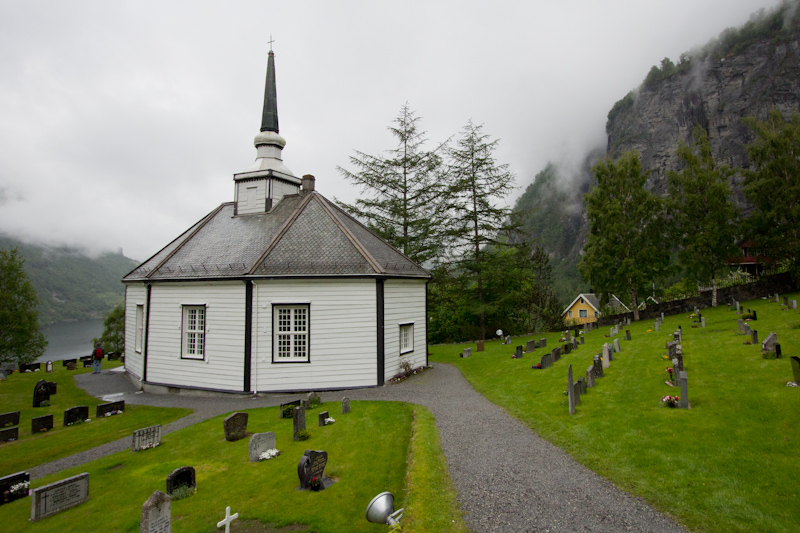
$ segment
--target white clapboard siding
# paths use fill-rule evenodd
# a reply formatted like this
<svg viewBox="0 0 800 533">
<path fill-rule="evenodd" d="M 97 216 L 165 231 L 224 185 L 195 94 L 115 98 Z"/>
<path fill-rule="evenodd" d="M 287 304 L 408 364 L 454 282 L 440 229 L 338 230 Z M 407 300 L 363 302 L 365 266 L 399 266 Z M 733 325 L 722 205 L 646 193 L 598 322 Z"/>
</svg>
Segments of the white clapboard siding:
<svg viewBox="0 0 800 533">
<path fill-rule="evenodd" d="M 387 381 L 400 372 L 400 360 L 408 361 L 413 368 L 424 365 L 426 360 L 426 312 L 425 308 L 426 284 L 424 280 L 386 280 L 384 288 L 384 332 L 385 336 L 384 347 L 384 377 Z M 400 357 L 399 337 L 400 333 L 400 324 L 414 323 L 413 351 Z"/>
<path fill-rule="evenodd" d="M 298 186 L 284 182 L 280 180 L 274 179 L 271 185 L 272 189 L 272 193 L 271 195 L 274 200 L 273 205 L 278 203 L 284 196 L 298 193 Z"/>
<path fill-rule="evenodd" d="M 190 387 L 239 392 L 243 391 L 244 361 L 245 284 L 240 281 L 234 282 L 192 283 L 164 283 L 152 285 L 147 366 L 147 382 L 180 387 Z M 182 305 L 206 305 L 205 360 L 181 359 L 182 321 Z"/>
<path fill-rule="evenodd" d="M 266 211 L 265 207 L 267 190 L 267 180 L 255 180 L 253 181 L 245 181 L 237 183 L 236 197 L 237 203 L 237 214 L 262 213 Z"/>
<path fill-rule="evenodd" d="M 280 391 L 373 386 L 377 384 L 377 365 L 376 338 L 377 332 L 376 283 L 374 279 L 331 280 L 267 280 L 255 282 L 254 292 L 253 351 L 252 376 L 254 385 L 258 391 Z M 309 304 L 310 363 L 272 363 L 273 304 Z"/>
<path fill-rule="evenodd" d="M 136 309 L 137 305 L 143 305 L 143 322 L 146 318 L 146 286 L 143 284 L 128 284 L 126 287 L 125 308 L 125 346 L 124 350 L 125 360 L 125 369 L 137 379 L 141 379 L 143 370 L 143 354 L 135 351 L 136 329 Z"/>
</svg>

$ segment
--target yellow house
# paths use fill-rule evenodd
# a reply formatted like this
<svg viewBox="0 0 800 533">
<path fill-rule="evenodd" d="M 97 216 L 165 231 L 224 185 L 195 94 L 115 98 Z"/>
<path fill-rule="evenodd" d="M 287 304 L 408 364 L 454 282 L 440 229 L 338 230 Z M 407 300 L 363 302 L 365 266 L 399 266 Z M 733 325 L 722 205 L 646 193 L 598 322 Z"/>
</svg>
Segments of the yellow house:
<svg viewBox="0 0 800 533">
<path fill-rule="evenodd" d="M 565 322 L 576 324 L 583 324 L 591 322 L 596 322 L 598 317 L 601 315 L 599 302 L 595 294 L 592 293 L 588 294 L 579 294 L 571 304 L 570 303 L 561 315 Z"/>
</svg>

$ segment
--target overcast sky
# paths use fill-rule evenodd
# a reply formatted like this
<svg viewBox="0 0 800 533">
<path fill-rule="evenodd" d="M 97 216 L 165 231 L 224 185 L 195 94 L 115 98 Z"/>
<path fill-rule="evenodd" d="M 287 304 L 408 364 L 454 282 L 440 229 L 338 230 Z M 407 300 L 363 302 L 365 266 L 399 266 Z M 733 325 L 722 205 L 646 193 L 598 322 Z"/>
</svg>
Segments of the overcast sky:
<svg viewBox="0 0 800 533">
<path fill-rule="evenodd" d="M 777 0 L 459 1 L 332 1 L 138 2 L 0 0 L 0 232 L 36 242 L 115 250 L 140 261 L 146 259 L 222 202 L 233 200 L 232 174 L 243 170 L 256 158 L 252 140 L 259 131 L 269 36 L 273 34 L 281 134 L 287 141 L 283 161 L 296 175 L 313 174 L 321 194 L 352 202 L 360 192 L 338 175 L 336 166 L 347 166 L 354 149 L 375 155 L 395 145 L 386 129 L 405 101 L 417 112 L 432 144 L 457 134 L 470 118 L 501 143 L 495 155 L 517 175 L 516 198 L 548 162 L 579 157 L 590 147 L 605 144 L 606 113 L 616 101 L 641 83 L 651 66 L 666 56 L 672 58 L 747 20 L 752 12 L 777 5 Z"/>
</svg>

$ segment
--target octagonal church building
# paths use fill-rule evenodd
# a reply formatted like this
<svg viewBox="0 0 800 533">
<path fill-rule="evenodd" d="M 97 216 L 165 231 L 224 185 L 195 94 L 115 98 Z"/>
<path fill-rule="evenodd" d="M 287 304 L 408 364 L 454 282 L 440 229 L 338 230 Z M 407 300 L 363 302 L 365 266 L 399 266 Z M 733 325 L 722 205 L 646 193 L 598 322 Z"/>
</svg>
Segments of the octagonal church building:
<svg viewBox="0 0 800 533">
<path fill-rule="evenodd" d="M 324 390 L 379 386 L 399 372 L 403 360 L 415 367 L 427 364 L 426 287 L 430 274 L 317 192 L 313 176 L 296 177 L 281 161 L 285 139 L 279 135 L 275 78 L 274 53 L 269 52 L 261 129 L 254 141 L 257 152 L 255 163 L 233 176 L 234 200 L 218 206 L 122 279 L 126 287 L 125 310 L 125 370 L 139 389 L 158 392 L 215 391 L 241 393 Z"/>
</svg>

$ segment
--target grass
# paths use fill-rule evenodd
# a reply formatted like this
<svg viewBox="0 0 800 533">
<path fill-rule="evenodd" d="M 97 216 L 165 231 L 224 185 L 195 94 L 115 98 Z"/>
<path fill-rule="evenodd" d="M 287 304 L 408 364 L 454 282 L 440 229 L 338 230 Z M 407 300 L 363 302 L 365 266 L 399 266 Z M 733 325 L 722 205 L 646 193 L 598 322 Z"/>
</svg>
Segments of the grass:
<svg viewBox="0 0 800 533">
<path fill-rule="evenodd" d="M 174 409 L 127 405 L 124 414 L 104 418 L 99 420 L 95 419 L 95 406 L 104 402 L 89 395 L 75 384 L 73 375 L 91 372 L 91 368 L 69 371 L 56 361 L 53 373 L 40 372 L 24 373 L 16 372 L 0 383 L 0 413 L 20 410 L 19 440 L 0 444 L 0 476 L 26 470 L 34 466 L 65 457 L 131 435 L 134 430 L 157 424 L 166 424 L 191 413 L 191 409 Z M 51 397 L 49 407 L 32 408 L 34 386 L 41 379 L 57 382 L 57 393 Z M 91 422 L 63 427 L 63 411 L 77 405 L 88 405 Z M 31 435 L 31 418 L 53 414 L 53 429 L 43 434 Z M 104 369 L 119 366 L 118 362 L 103 362 Z"/>
<path fill-rule="evenodd" d="M 121 452 L 80 467 L 32 482 L 33 488 L 83 472 L 90 473 L 90 500 L 86 503 L 36 523 L 29 522 L 30 500 L 24 499 L 3 506 L 4 523 L 16 531 L 46 532 L 138 531 L 142 504 L 156 490 L 165 490 L 166 475 L 179 466 L 190 465 L 196 468 L 197 493 L 171 504 L 174 532 L 213 532 L 229 504 L 232 513 L 238 512 L 241 521 L 255 521 L 276 527 L 300 524 L 298 531 L 340 532 L 383 532 L 387 526 L 367 522 L 364 516 L 366 506 L 377 493 L 388 491 L 394 493 L 397 509 L 409 502 L 407 518 L 419 527 L 405 531 L 438 532 L 443 516 L 464 531 L 439 445 L 433 417 L 425 408 L 397 402 L 353 402 L 351 413 L 345 415 L 331 409 L 336 423 L 319 428 L 307 417 L 310 439 L 302 443 L 292 441 L 292 420 L 279 419 L 278 407 L 249 410 L 249 432 L 275 431 L 280 456 L 260 463 L 248 463 L 248 438 L 233 443 L 225 441 L 222 425 L 223 415 L 164 436 L 160 447 L 140 452 Z M 321 449 L 329 453 L 326 474 L 337 481 L 333 486 L 321 492 L 298 491 L 297 464 L 305 449 Z M 409 493 L 403 492 L 407 478 Z M 411 468 L 405 468 L 410 456 Z"/>
<path fill-rule="evenodd" d="M 760 345 L 744 345 L 745 336 L 737 334 L 737 316 L 725 306 L 702 311 L 707 328 L 692 328 L 688 315 L 667 317 L 660 332 L 650 331 L 654 321 L 644 321 L 620 329 L 622 351 L 593 388 L 582 398 L 575 415 L 570 416 L 565 395 L 567 368 L 572 363 L 575 379 L 582 376 L 607 339 L 608 327 L 586 334 L 586 344 L 546 370 L 531 370 L 531 366 L 556 345 L 557 334 L 535 335 L 548 338 L 548 346 L 518 360 L 510 358 L 515 346 L 532 337 L 514 339 L 509 347 L 497 342 L 486 343 L 486 351 L 464 360 L 458 356 L 466 345 L 431 346 L 432 361 L 454 363 L 479 392 L 587 466 L 629 492 L 638 495 L 691 529 L 711 532 L 800 531 L 800 490 L 796 482 L 796 456 L 800 433 L 796 414 L 800 408 L 800 388 L 785 387 L 793 377 L 789 357 L 800 354 L 800 330 L 791 327 L 798 319 L 798 313 L 764 299 L 743 303 L 743 307 L 757 310 L 759 320 L 750 322 L 762 341 L 772 331 L 777 332 L 784 359 L 768 360 L 760 356 Z M 668 387 L 664 343 L 679 324 L 684 328 L 684 362 L 688 375 L 691 410 L 668 409 L 659 405 L 660 395 L 680 395 L 679 389 Z M 632 341 L 625 341 L 625 329 L 631 329 Z"/>
</svg>

